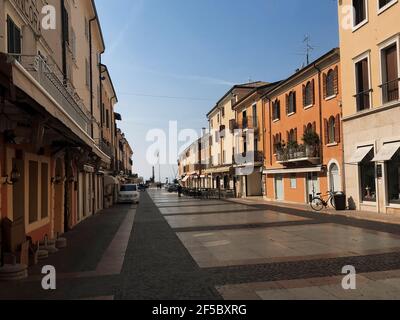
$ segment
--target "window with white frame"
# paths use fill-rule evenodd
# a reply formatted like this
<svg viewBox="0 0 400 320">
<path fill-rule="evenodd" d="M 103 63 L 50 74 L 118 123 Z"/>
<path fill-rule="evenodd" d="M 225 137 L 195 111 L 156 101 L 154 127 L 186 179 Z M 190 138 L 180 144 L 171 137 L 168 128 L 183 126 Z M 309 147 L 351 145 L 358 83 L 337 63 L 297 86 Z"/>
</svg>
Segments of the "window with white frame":
<svg viewBox="0 0 400 320">
<path fill-rule="evenodd" d="M 290 177 L 290 185 L 291 189 L 297 189 L 297 178 L 296 174 L 291 174 Z"/>
<path fill-rule="evenodd" d="M 384 11 L 399 1 L 397 0 L 377 0 L 378 2 L 378 13 Z"/>
<path fill-rule="evenodd" d="M 366 0 L 353 0 L 353 28 L 357 28 L 367 22 L 368 8 L 368 1 Z"/>
<path fill-rule="evenodd" d="M 369 54 L 363 56 L 355 61 L 355 69 L 356 91 L 356 95 L 355 93 L 357 112 L 362 111 L 371 107 L 371 94 L 370 77 L 369 58 Z"/>
</svg>

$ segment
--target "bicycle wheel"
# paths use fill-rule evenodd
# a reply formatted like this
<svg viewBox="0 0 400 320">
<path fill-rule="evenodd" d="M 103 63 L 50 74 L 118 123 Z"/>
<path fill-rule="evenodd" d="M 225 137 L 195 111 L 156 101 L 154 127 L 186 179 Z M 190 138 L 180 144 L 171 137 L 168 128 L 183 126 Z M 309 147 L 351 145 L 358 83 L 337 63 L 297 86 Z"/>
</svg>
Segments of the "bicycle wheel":
<svg viewBox="0 0 400 320">
<path fill-rule="evenodd" d="M 312 209 L 319 212 L 319 211 L 323 210 L 324 206 L 324 204 L 322 200 L 323 199 L 318 198 L 314 198 L 311 202 L 310 204 Z"/>
</svg>

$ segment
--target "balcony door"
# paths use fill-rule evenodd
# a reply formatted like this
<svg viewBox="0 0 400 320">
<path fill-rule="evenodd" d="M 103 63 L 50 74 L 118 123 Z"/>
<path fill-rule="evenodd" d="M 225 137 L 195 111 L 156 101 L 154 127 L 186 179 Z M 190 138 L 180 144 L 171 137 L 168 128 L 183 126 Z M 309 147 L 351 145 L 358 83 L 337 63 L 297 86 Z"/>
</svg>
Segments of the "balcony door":
<svg viewBox="0 0 400 320">
<path fill-rule="evenodd" d="M 387 102 L 397 101 L 399 98 L 399 82 L 398 59 L 398 49 L 396 43 L 382 50 L 382 81 L 383 79 L 382 87 L 382 91 L 383 103 L 389 103 Z"/>
<path fill-rule="evenodd" d="M 369 61 L 368 57 L 363 59 L 356 63 L 355 67 L 356 75 L 356 81 L 357 91 L 355 97 L 356 97 L 357 111 L 361 111 L 370 108 L 370 92 L 369 69 Z"/>
</svg>

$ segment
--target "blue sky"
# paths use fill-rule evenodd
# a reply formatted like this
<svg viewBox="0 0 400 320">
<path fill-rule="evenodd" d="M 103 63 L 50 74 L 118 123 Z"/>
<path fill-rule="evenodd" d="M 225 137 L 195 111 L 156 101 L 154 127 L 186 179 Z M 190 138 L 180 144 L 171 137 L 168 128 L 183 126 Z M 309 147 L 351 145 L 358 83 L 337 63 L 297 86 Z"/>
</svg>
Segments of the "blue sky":
<svg viewBox="0 0 400 320">
<path fill-rule="evenodd" d="M 206 114 L 234 83 L 244 83 L 253 80 L 274 81 L 286 78 L 305 62 L 303 38 L 309 34 L 313 46 L 312 59 L 316 58 L 338 45 L 337 0 L 167 0 L 96 0 L 107 48 L 102 61 L 108 65 L 119 99 L 117 111 L 122 114 L 124 120 L 120 125 L 134 149 L 135 171 L 146 178 L 151 177 L 151 165 L 147 163 L 145 155 L 152 142 L 146 142 L 147 131 L 156 128 L 167 130 L 169 120 L 178 121 L 178 129 L 192 128 L 199 131 L 207 125 Z M 174 176 L 177 169 L 165 164 L 161 170 L 163 179 Z"/>
</svg>

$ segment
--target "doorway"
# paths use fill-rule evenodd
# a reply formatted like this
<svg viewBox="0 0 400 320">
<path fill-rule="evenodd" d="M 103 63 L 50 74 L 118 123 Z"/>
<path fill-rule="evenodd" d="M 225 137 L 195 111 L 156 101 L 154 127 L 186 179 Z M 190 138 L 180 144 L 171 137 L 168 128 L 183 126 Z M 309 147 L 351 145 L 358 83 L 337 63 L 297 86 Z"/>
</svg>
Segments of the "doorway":
<svg viewBox="0 0 400 320">
<path fill-rule="evenodd" d="M 319 192 L 320 194 L 320 184 L 319 180 L 318 173 L 308 173 L 307 176 L 307 201 L 310 203 L 314 197 L 316 197 Z"/>
<path fill-rule="evenodd" d="M 329 173 L 330 191 L 334 192 L 338 192 L 341 191 L 341 181 L 340 177 L 339 168 L 337 165 L 338 164 L 332 164 L 329 169 Z"/>
<path fill-rule="evenodd" d="M 284 199 L 284 192 L 283 177 L 282 175 L 278 175 L 276 176 L 275 177 L 275 199 L 279 201 L 283 201 Z"/>
</svg>

